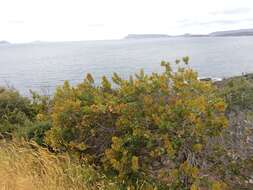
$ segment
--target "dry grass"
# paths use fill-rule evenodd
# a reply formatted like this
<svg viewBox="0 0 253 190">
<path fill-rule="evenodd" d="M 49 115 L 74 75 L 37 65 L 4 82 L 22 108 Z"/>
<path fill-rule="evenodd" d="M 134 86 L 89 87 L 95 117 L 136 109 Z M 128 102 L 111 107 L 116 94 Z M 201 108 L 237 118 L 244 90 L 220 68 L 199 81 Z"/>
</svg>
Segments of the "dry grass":
<svg viewBox="0 0 253 190">
<path fill-rule="evenodd" d="M 46 150 L 38 147 L 34 149 L 30 144 L 25 143 L 21 143 L 23 144 L 0 142 L 0 190 L 70 190 L 75 190 L 106 189 L 102 178 L 97 176 L 96 172 L 92 168 L 88 167 L 83 167 L 70 161 L 69 156 L 56 156 L 50 153 Z"/>
</svg>

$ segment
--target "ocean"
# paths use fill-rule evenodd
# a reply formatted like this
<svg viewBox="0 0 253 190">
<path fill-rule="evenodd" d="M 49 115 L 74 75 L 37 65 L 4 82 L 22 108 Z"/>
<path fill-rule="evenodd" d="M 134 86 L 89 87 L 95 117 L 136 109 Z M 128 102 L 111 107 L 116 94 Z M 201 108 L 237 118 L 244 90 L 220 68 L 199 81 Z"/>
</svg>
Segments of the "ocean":
<svg viewBox="0 0 253 190">
<path fill-rule="evenodd" d="M 173 62 L 178 58 L 185 56 L 190 56 L 190 67 L 198 71 L 200 77 L 207 77 L 222 78 L 253 72 L 253 37 L 195 37 L 193 38 L 171 38 L 149 39 L 97 41 L 67 42 L 36 43 L 20 44 L 0 45 L 0 86 L 11 86 L 17 89 L 23 94 L 28 94 L 30 89 L 44 93 L 52 93 L 57 86 L 63 84 L 64 80 L 68 80 L 72 84 L 76 84 L 82 81 L 84 77 L 87 73 L 91 73 L 94 77 L 97 83 L 103 75 L 110 77 L 114 71 L 123 77 L 127 77 L 143 68 L 146 73 L 157 72 L 161 72 L 160 62 L 163 60 Z"/>
</svg>

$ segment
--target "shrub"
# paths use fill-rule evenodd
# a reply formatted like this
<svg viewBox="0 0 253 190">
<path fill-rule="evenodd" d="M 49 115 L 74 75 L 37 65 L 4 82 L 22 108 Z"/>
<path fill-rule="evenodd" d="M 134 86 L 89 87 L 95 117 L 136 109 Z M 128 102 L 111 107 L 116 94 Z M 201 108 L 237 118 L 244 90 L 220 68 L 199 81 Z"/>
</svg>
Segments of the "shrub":
<svg viewBox="0 0 253 190">
<path fill-rule="evenodd" d="M 174 72 L 168 62 L 161 62 L 166 71 L 159 73 L 154 73 L 147 75 L 142 71 L 127 80 L 120 77 L 115 73 L 112 78 L 113 84 L 104 76 L 100 86 L 95 85 L 92 77 L 89 73 L 84 81 L 75 87 L 70 86 L 66 81 L 63 86 L 58 88 L 52 101 L 51 117 L 53 126 L 46 134 L 46 142 L 56 151 L 71 151 L 78 152 L 80 157 L 84 157 L 104 171 L 106 175 L 120 181 L 122 185 L 135 186 L 137 182 L 146 181 L 150 184 L 155 183 L 165 188 L 178 189 L 195 189 L 203 186 L 202 179 L 204 175 L 206 148 L 210 139 L 220 135 L 223 130 L 228 125 L 224 112 L 226 107 L 222 98 L 217 95 L 216 88 L 209 82 L 200 81 L 196 72 L 187 67 L 180 66 Z M 219 179 L 215 180 L 207 179 L 208 183 L 218 183 Z M 183 61 L 188 64 L 189 59 L 184 57 Z"/>
<path fill-rule="evenodd" d="M 218 166 L 216 164 L 216 171 L 219 167 L 218 173 L 222 173 L 224 179 L 225 177 L 227 182 L 232 187 L 231 189 L 253 189 L 253 184 L 248 182 L 252 181 L 253 152 L 252 148 L 253 144 L 253 130 L 252 126 L 253 120 L 253 81 L 253 77 L 252 73 L 247 75 L 239 76 L 226 79 L 216 84 L 219 88 L 219 92 L 225 99 L 228 105 L 226 111 L 226 115 L 229 121 L 229 128 L 223 132 L 222 137 L 217 143 L 219 147 L 224 149 L 222 152 L 222 156 L 214 158 L 211 159 L 217 161 L 222 165 Z"/>
<path fill-rule="evenodd" d="M 13 131 L 13 136 L 16 138 L 21 139 L 23 138 L 28 141 L 32 141 L 31 140 L 35 142 L 39 145 L 44 146 L 46 146 L 45 139 L 45 133 L 49 130 L 51 129 L 51 123 L 48 121 L 41 122 L 37 121 L 38 122 L 32 122 L 26 123 L 26 125 L 18 129 L 14 132 Z"/>
<path fill-rule="evenodd" d="M 225 80 L 222 81 L 217 84 L 220 89 L 220 93 L 225 97 L 226 101 L 228 104 L 228 111 L 237 111 L 249 109 L 247 110 L 253 110 L 253 100 L 252 96 L 253 92 L 253 80 L 252 75 L 245 76 L 235 77 Z"/>
<path fill-rule="evenodd" d="M 34 120 L 34 119 L 36 115 L 35 111 L 32 105 L 31 106 L 31 101 L 27 98 L 21 96 L 16 90 L 12 89 L 4 88 L 0 88 L 0 133 L 6 136 L 7 134 L 11 133 L 15 130 L 21 126 L 22 126 L 28 121 Z"/>
</svg>

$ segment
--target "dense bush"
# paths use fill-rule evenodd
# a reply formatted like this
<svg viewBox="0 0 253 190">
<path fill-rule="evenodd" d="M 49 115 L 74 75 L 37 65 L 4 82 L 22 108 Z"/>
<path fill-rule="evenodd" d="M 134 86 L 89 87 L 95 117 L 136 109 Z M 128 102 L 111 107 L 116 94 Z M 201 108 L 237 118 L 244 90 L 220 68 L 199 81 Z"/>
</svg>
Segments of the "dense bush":
<svg viewBox="0 0 253 190">
<path fill-rule="evenodd" d="M 38 144 L 42 146 L 47 146 L 45 142 L 45 135 L 46 131 L 50 130 L 51 128 L 52 127 L 50 122 L 48 121 L 40 121 L 42 122 L 36 121 L 38 122 L 28 122 L 23 126 L 13 132 L 13 136 L 18 139 L 24 139 L 30 141 L 30 140 L 34 141 Z"/>
<path fill-rule="evenodd" d="M 127 80 L 121 78 L 115 73 L 112 78 L 113 84 L 104 76 L 100 85 L 96 86 L 90 73 L 83 82 L 75 87 L 70 86 L 68 82 L 58 88 L 52 102 L 52 116 L 53 128 L 46 133 L 46 142 L 57 151 L 74 151 L 79 153 L 81 157 L 89 158 L 89 161 L 101 167 L 107 175 L 117 179 L 127 186 L 143 180 L 160 184 L 160 188 L 180 189 L 199 188 L 203 186 L 209 187 L 216 183 L 221 187 L 226 186 L 217 179 L 209 179 L 203 180 L 205 164 L 205 151 L 209 140 L 221 134 L 222 130 L 227 127 L 227 121 L 224 115 L 225 107 L 223 100 L 217 96 L 216 90 L 211 83 L 200 81 L 196 72 L 186 67 L 179 67 L 175 73 L 168 62 L 161 62 L 165 70 L 162 74 L 154 73 L 148 76 L 142 71 L 134 77 L 131 77 Z M 184 63 L 188 65 L 188 58 L 184 58 Z"/>
<path fill-rule="evenodd" d="M 23 126 L 25 123 L 34 119 L 36 115 L 35 110 L 34 110 L 30 100 L 27 98 L 21 96 L 16 90 L 12 89 L 4 88 L 0 88 L 0 133 L 5 136 L 9 134 L 21 126 Z"/>
<path fill-rule="evenodd" d="M 253 171 L 252 167 L 253 165 L 253 129 L 252 125 L 253 121 L 253 74 L 246 74 L 248 75 L 239 76 L 226 79 L 216 84 L 219 89 L 219 93 L 224 97 L 228 105 L 226 111 L 226 115 L 229 121 L 229 128 L 224 131 L 222 135 L 222 139 L 219 143 L 219 146 L 225 148 L 229 155 L 228 157 L 224 157 L 220 160 L 226 164 L 220 167 L 223 171 L 223 175 L 228 179 L 229 177 L 229 184 L 234 186 L 237 189 L 252 189 L 253 187 L 252 183 L 244 183 L 247 182 L 252 181 L 252 177 Z"/>
<path fill-rule="evenodd" d="M 222 95 L 226 98 L 226 102 L 227 102 L 229 106 L 228 109 L 229 111 L 234 110 L 232 111 L 240 110 L 244 109 L 242 110 L 248 109 L 253 110 L 253 96 L 252 98 L 253 92 L 253 75 L 244 75 L 246 76 L 235 77 L 225 80 L 216 84 L 220 87 L 220 91 Z"/>
</svg>

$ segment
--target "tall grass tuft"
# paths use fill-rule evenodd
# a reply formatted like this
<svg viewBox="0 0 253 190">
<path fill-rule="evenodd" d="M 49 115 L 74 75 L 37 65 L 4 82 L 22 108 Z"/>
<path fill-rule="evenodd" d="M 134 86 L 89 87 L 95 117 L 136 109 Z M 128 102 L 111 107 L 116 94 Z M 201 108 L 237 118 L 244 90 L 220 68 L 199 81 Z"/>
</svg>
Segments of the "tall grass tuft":
<svg viewBox="0 0 253 190">
<path fill-rule="evenodd" d="M 30 144 L 23 142 L 22 144 L 18 143 L 14 143 L 0 142 L 0 190 L 70 190 L 81 190 L 106 189 L 110 185 L 104 183 L 105 180 L 92 168 L 89 166 L 82 166 L 79 164 L 72 161 L 68 155 L 61 156 L 50 153 L 45 149 L 43 149 L 35 144 Z"/>
</svg>

